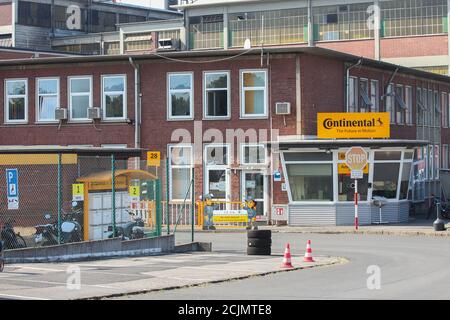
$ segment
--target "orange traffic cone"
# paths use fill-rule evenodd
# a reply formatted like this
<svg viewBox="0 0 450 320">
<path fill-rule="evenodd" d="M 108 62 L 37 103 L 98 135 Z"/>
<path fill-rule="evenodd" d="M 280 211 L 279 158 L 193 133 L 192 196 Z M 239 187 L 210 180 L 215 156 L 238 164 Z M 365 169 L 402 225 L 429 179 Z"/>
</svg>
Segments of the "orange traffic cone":
<svg viewBox="0 0 450 320">
<path fill-rule="evenodd" d="M 312 240 L 308 240 L 305 254 L 304 259 L 305 262 L 315 262 L 312 256 L 311 241 Z"/>
<path fill-rule="evenodd" d="M 293 266 L 291 262 L 291 258 L 290 247 L 289 242 L 286 246 L 285 252 L 284 255 L 283 262 L 281 267 L 284 268 L 293 268 Z"/>
</svg>

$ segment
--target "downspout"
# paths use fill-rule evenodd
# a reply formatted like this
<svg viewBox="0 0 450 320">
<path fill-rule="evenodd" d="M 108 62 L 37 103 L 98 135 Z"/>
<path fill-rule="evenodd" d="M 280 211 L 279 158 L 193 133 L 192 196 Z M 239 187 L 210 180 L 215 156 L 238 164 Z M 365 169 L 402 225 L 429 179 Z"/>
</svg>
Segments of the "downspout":
<svg viewBox="0 0 450 320">
<path fill-rule="evenodd" d="M 134 87 L 135 91 L 134 93 L 135 101 L 134 106 L 135 104 L 135 143 L 134 147 L 136 148 L 140 148 L 141 144 L 140 130 L 141 124 L 141 100 L 140 85 L 140 81 L 139 66 L 135 64 L 132 58 L 133 57 L 129 57 L 129 62 L 134 69 Z"/>
<path fill-rule="evenodd" d="M 346 112 L 349 112 L 349 100 L 350 88 L 349 84 L 350 84 L 349 80 L 350 76 L 350 70 L 361 65 L 362 65 L 362 59 L 358 59 L 360 60 L 355 64 L 347 68 L 346 75 Z"/>
</svg>

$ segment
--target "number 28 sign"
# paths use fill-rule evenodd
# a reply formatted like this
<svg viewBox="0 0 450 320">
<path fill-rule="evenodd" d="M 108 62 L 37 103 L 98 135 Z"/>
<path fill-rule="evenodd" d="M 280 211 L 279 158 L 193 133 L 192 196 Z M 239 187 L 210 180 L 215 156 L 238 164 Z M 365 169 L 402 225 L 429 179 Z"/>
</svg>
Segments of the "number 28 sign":
<svg viewBox="0 0 450 320">
<path fill-rule="evenodd" d="M 147 165 L 149 166 L 160 167 L 160 162 L 161 156 L 159 151 L 151 151 L 147 152 Z"/>
</svg>

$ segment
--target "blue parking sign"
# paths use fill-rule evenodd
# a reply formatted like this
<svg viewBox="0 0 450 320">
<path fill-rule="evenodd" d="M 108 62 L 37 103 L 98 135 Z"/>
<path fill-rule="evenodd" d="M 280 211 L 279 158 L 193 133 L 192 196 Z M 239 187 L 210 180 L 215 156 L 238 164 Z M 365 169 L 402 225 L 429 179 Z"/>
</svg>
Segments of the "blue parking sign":
<svg viewBox="0 0 450 320">
<path fill-rule="evenodd" d="M 11 210 L 18 209 L 19 205 L 19 201 L 18 180 L 18 170 L 16 169 L 6 169 L 7 192 L 8 204 L 8 209 Z"/>
</svg>

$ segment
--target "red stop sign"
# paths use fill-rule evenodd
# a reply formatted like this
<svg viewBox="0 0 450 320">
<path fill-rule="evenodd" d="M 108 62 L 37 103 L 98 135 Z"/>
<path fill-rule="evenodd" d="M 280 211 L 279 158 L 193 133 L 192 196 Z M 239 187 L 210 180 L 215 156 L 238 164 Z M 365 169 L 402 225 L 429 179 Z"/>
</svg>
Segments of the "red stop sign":
<svg viewBox="0 0 450 320">
<path fill-rule="evenodd" d="M 351 147 L 346 153 L 346 163 L 350 170 L 363 170 L 366 165 L 367 165 L 368 159 L 368 155 L 366 151 L 361 147 Z"/>
</svg>

